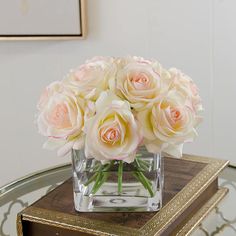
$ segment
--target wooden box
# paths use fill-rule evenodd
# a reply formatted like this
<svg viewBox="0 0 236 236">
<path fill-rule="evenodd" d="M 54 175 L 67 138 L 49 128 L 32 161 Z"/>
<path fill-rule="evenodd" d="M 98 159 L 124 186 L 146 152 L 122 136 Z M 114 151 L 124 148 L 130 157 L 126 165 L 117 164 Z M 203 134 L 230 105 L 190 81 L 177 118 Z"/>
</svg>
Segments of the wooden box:
<svg viewBox="0 0 236 236">
<path fill-rule="evenodd" d="M 199 223 L 208 213 L 224 196 L 227 192 L 227 189 L 218 187 L 218 176 L 221 170 L 227 166 L 228 162 L 221 160 L 194 156 L 184 155 L 183 159 L 176 159 L 168 157 L 164 157 L 164 207 L 158 212 L 120 213 L 79 213 L 74 210 L 73 201 L 72 180 L 70 179 L 36 202 L 19 213 L 17 219 L 17 228 L 18 236 L 50 236 L 54 235 L 61 236 L 88 235 L 138 235 L 142 236 L 161 235 L 189 235 Z"/>
</svg>

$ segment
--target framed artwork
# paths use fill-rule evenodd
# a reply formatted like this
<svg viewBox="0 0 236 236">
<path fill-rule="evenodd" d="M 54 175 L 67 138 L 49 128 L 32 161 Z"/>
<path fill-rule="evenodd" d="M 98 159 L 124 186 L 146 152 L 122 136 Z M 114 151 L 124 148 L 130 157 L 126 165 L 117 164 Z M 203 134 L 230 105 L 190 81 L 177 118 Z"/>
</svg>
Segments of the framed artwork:
<svg viewBox="0 0 236 236">
<path fill-rule="evenodd" d="M 85 37 L 85 0 L 0 0 L 0 40 L 27 40 L 56 39 L 76 39 Z"/>
</svg>

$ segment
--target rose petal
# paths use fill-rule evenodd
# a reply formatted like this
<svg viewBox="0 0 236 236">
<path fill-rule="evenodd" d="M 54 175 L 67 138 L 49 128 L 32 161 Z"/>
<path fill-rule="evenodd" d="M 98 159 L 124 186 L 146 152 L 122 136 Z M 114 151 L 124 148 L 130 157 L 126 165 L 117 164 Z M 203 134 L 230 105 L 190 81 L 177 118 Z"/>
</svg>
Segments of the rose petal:
<svg viewBox="0 0 236 236">
<path fill-rule="evenodd" d="M 72 141 L 70 142 L 68 142 L 60 148 L 58 149 L 57 154 L 59 157 L 62 157 L 66 155 L 71 152 L 72 148 L 74 144 L 74 142 Z"/>
</svg>

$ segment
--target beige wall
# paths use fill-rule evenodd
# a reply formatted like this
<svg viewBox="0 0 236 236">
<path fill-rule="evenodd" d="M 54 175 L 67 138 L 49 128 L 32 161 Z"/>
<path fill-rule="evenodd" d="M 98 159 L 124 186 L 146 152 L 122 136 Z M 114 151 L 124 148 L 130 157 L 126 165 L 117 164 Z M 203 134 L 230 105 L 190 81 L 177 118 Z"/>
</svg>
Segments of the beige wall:
<svg viewBox="0 0 236 236">
<path fill-rule="evenodd" d="M 44 139 L 38 133 L 34 124 L 35 106 L 40 93 L 44 86 L 52 81 L 61 79 L 68 70 L 81 63 L 86 59 L 96 55 L 105 55 L 122 56 L 130 54 L 159 59 L 165 67 L 175 66 L 192 76 L 200 88 L 205 108 L 205 119 L 199 130 L 199 137 L 194 143 L 185 145 L 185 152 L 230 159 L 236 163 L 235 152 L 236 110 L 234 102 L 236 98 L 236 81 L 235 77 L 236 71 L 235 63 L 236 55 L 236 23 L 236 16 L 234 12 L 236 5 L 236 0 L 180 0 L 176 1 L 166 0 L 102 0 L 98 1 L 88 0 L 88 27 L 89 33 L 87 39 L 83 41 L 10 42 L 0 42 L 0 164 L 0 186 L 14 179 L 37 170 L 61 163 L 70 161 L 70 157 L 58 158 L 54 153 L 41 148 Z"/>
</svg>

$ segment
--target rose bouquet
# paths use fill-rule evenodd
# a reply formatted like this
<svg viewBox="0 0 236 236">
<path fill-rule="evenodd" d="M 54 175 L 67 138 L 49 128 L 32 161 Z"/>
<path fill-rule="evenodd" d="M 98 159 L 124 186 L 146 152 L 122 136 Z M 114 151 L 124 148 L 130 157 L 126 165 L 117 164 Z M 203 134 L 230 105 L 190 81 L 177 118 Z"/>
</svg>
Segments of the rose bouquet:
<svg viewBox="0 0 236 236">
<path fill-rule="evenodd" d="M 196 86 L 191 78 L 174 68 L 168 70 L 162 67 L 157 61 L 149 60 L 139 57 L 114 58 L 108 57 L 95 57 L 76 69 L 71 71 L 63 80 L 50 84 L 44 91 L 39 101 L 37 122 L 40 133 L 48 138 L 43 147 L 51 149 L 58 149 L 58 156 L 64 155 L 74 150 L 84 150 L 85 157 L 97 160 L 95 167 L 98 171 L 83 185 L 93 182 L 91 193 L 95 194 L 107 177 L 103 173 L 117 164 L 117 171 L 118 193 L 122 193 L 122 180 L 123 166 L 134 162 L 137 168 L 134 174 L 152 197 L 153 195 L 150 183 L 140 170 L 147 168 L 147 163 L 139 158 L 137 154 L 139 147 L 145 147 L 149 153 L 166 153 L 175 157 L 181 157 L 184 143 L 192 141 L 197 134 L 195 129 L 201 119 L 199 113 L 202 109 L 201 100 Z"/>
</svg>

